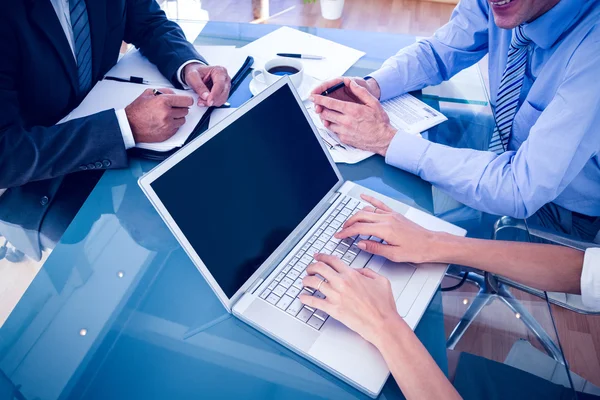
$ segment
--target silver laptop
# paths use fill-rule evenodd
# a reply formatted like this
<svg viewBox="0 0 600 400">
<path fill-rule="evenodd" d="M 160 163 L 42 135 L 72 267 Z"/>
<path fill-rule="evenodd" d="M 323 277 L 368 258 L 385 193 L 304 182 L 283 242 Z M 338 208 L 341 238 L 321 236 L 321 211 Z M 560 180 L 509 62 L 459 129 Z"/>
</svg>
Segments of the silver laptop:
<svg viewBox="0 0 600 400">
<path fill-rule="evenodd" d="M 445 272 L 447 265 L 415 265 L 393 263 L 360 250 L 355 244 L 361 237 L 339 240 L 333 237 L 347 219 L 366 205 L 359 198 L 364 193 L 377 197 L 396 211 L 430 229 L 464 236 L 464 230 L 404 204 L 343 179 L 322 141 L 303 104 L 288 78 L 284 77 L 141 178 L 140 186 L 227 310 L 243 321 L 373 398 L 379 394 L 389 375 L 389 370 L 376 348 L 324 312 L 303 305 L 298 298 L 302 292 L 324 297 L 322 293 L 303 287 L 302 280 L 315 252 L 334 254 L 353 268 L 369 268 L 390 278 L 400 315 L 414 329 L 427 307 Z"/>
</svg>

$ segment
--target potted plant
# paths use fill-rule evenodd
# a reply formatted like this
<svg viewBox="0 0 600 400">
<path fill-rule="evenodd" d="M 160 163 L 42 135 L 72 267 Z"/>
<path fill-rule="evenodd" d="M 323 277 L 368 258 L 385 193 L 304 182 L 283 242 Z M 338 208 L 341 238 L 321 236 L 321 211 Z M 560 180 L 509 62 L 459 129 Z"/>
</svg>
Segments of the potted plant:
<svg viewBox="0 0 600 400">
<path fill-rule="evenodd" d="M 335 20 L 341 18 L 343 10 L 345 0 L 320 0 L 321 6 L 321 11 L 323 18 L 330 20 Z M 306 3 L 315 3 L 317 0 L 302 0 Z"/>
</svg>

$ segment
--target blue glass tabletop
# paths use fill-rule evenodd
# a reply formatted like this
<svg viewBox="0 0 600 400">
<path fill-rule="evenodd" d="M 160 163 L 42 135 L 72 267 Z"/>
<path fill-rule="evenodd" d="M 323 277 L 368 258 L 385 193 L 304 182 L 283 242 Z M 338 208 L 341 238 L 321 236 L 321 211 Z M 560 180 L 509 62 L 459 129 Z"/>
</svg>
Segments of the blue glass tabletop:
<svg viewBox="0 0 600 400">
<path fill-rule="evenodd" d="M 134 399 L 243 398 L 367 398 L 363 394 L 228 314 L 139 188 L 137 179 L 155 166 L 156 162 L 132 159 L 128 169 L 107 170 L 0 331 L 0 399 Z M 557 389 L 544 377 L 523 378 L 519 367 L 511 366 L 505 353 L 498 359 L 471 350 L 458 351 L 460 360 L 445 349 L 448 330 L 459 320 L 472 294 L 438 291 L 416 331 L 440 367 L 461 385 L 463 396 L 477 398 L 486 393 L 502 393 L 487 379 L 469 381 L 468 376 L 475 371 L 488 371 L 504 386 L 509 382 L 519 382 L 521 394 L 544 393 L 551 398 Z M 386 165 L 382 157 L 376 156 L 354 165 L 338 164 L 345 178 L 467 228 L 471 236 L 488 236 L 495 217 L 483 215 L 463 206 L 418 177 Z M 455 146 L 481 148 L 486 142 L 481 132 L 491 133 L 494 127 L 487 101 L 454 100 L 414 93 L 421 99 L 444 113 L 449 120 L 426 133 L 429 139 Z M 318 28 L 299 28 L 363 51 L 367 54 L 348 71 L 348 75 L 367 75 L 399 49 L 415 41 L 415 36 Z M 266 25 L 210 22 L 204 26 L 195 44 L 242 46 L 279 27 Z M 544 349 L 512 317 L 509 324 L 498 319 L 495 327 L 513 348 L 525 338 L 531 347 Z M 523 302 L 534 312 L 538 323 L 549 332 L 554 332 L 547 303 L 542 299 L 524 298 Z M 247 79 L 231 97 L 232 106 L 239 106 L 251 97 Z M 403 398 L 399 388 L 390 377 L 380 398 Z M 484 330 L 472 334 L 473 340 L 486 340 Z M 477 355 L 494 364 L 482 367 Z M 481 313 L 488 318 L 498 311 L 488 310 Z M 479 72 L 480 87 L 485 91 Z"/>
</svg>

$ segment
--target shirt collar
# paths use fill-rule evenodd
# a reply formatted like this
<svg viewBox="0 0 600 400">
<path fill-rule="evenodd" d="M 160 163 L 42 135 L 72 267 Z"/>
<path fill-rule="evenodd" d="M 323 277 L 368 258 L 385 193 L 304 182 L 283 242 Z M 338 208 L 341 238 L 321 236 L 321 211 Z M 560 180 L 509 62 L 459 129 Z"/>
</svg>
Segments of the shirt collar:
<svg viewBox="0 0 600 400">
<path fill-rule="evenodd" d="M 554 45 L 561 35 L 570 28 L 577 19 L 582 9 L 581 0 L 561 0 L 554 7 L 530 23 L 523 24 L 525 35 L 529 38 L 538 46 L 542 48 L 547 49 Z"/>
</svg>

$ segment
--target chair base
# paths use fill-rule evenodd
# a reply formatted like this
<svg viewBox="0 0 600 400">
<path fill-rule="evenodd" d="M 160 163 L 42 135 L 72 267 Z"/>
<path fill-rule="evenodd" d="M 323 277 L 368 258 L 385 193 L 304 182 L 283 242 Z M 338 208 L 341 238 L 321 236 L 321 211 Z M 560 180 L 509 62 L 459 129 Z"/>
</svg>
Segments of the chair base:
<svg viewBox="0 0 600 400">
<path fill-rule="evenodd" d="M 506 285 L 498 281 L 493 275 L 486 273 L 483 275 L 472 272 L 471 271 L 466 281 L 479 287 L 479 291 L 475 298 L 459 322 L 450 335 L 447 341 L 447 348 L 453 350 L 466 331 L 485 306 L 491 303 L 496 299 L 500 299 L 510 310 L 516 314 L 518 313 L 521 320 L 526 326 L 536 337 L 549 356 L 558 362 L 564 365 L 565 361 L 559 348 L 544 329 L 521 303 L 515 298 Z M 459 275 L 461 276 L 448 275 L 457 279 L 462 279 L 464 272 Z"/>
</svg>

